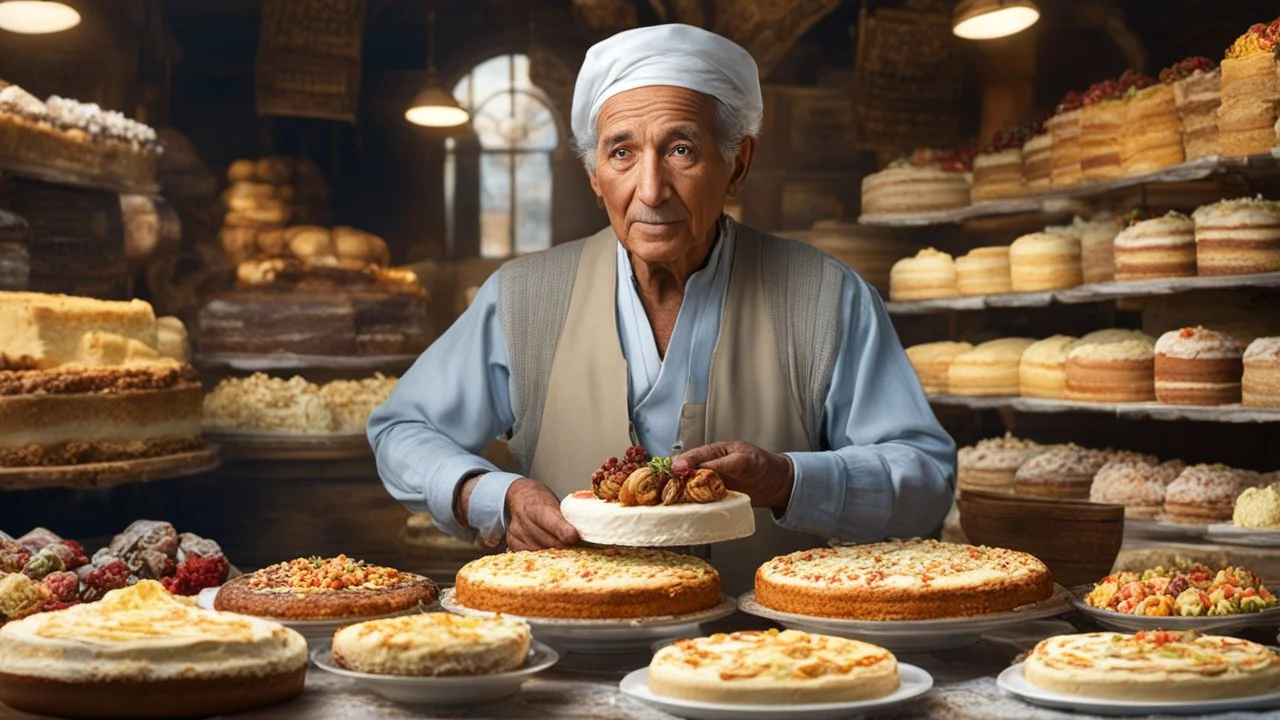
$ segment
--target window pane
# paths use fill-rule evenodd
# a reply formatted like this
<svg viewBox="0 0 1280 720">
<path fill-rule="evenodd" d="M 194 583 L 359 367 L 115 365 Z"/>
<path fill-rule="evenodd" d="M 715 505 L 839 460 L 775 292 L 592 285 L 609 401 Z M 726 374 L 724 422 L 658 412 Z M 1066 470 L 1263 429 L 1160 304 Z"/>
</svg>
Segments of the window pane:
<svg viewBox="0 0 1280 720">
<path fill-rule="evenodd" d="M 510 93 L 504 92 L 490 98 L 479 107 L 473 125 L 484 149 L 508 149 L 511 145 L 511 134 L 515 125 L 511 117 L 512 98 Z"/>
<path fill-rule="evenodd" d="M 516 155 L 516 178 L 517 186 L 516 209 L 517 253 L 532 252 L 550 247 L 551 229 L 551 181 L 550 154 L 538 152 Z"/>
<path fill-rule="evenodd" d="M 499 153 L 482 153 L 480 170 L 481 190 L 480 226 L 481 253 L 483 257 L 507 257 L 511 254 L 510 243 L 511 216 L 510 177 L 510 156 Z"/>
<path fill-rule="evenodd" d="M 514 69 L 515 87 L 518 89 L 531 89 L 533 86 L 530 80 L 529 69 L 529 60 L 527 56 L 519 54 L 513 56 L 515 68 Z"/>
<path fill-rule="evenodd" d="M 502 91 L 510 86 L 510 56 L 506 55 L 493 58 L 482 63 L 475 68 L 472 73 L 472 90 L 474 103 L 483 103 L 486 98 L 495 93 Z"/>
<path fill-rule="evenodd" d="M 557 146 L 558 136 L 555 121 L 550 109 L 536 96 L 525 93 L 516 95 L 516 116 L 523 123 L 513 140 L 515 147 L 523 149 L 552 150 Z"/>
</svg>

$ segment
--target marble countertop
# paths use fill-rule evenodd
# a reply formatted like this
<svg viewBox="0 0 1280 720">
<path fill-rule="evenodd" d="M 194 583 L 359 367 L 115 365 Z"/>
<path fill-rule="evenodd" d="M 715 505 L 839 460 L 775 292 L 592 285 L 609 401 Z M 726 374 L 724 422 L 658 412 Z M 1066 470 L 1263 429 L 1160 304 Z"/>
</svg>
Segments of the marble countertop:
<svg viewBox="0 0 1280 720">
<path fill-rule="evenodd" d="M 357 682 L 330 674 L 312 665 L 303 695 L 285 704 L 230 716 L 237 720 L 364 720 L 368 718 L 566 720 L 670 720 L 674 717 L 621 694 L 617 685 L 625 673 L 648 664 L 649 653 L 617 654 L 564 653 L 559 664 L 529 680 L 518 694 L 489 704 L 454 708 L 414 707 L 393 703 L 363 689 Z M 898 654 L 901 661 L 922 667 L 934 676 L 934 690 L 915 702 L 865 716 L 871 720 L 913 720 L 924 718 L 947 720 L 1096 720 L 1096 716 L 1049 710 L 1024 703 L 998 690 L 994 677 L 1040 638 L 1074 630 L 1065 620 L 1033 621 L 1010 630 L 986 635 L 976 645 L 930 654 Z M 1280 708 L 1199 716 L 1203 720 L 1259 720 L 1280 718 Z M 740 613 L 707 626 L 709 631 L 769 626 L 763 621 Z M 0 705 L 0 720 L 38 720 L 37 716 L 17 712 Z M 1251 639 L 1268 642 L 1265 633 Z M 1147 716 L 1164 719 L 1173 716 Z"/>
</svg>

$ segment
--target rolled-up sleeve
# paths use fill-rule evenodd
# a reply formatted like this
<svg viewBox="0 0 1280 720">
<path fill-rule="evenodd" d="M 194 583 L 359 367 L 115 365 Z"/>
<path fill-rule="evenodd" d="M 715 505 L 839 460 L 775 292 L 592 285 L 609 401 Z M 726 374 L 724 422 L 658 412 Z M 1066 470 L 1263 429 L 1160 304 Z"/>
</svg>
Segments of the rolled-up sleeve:
<svg viewBox="0 0 1280 720">
<path fill-rule="evenodd" d="M 878 293 L 851 272 L 847 272 L 842 292 L 843 332 L 824 409 L 823 434 L 830 450 L 789 453 L 794 469 L 794 486 L 789 504 L 777 521 L 784 528 L 856 542 L 933 533 L 941 524 L 952 503 L 955 478 L 955 443 L 938 422 L 900 343 Z"/>
<path fill-rule="evenodd" d="M 510 399 L 510 377 L 508 355 L 497 314 L 497 272 L 484 283 L 468 310 L 418 358 L 397 384 L 387 402 L 373 411 L 366 430 L 373 448 L 380 477 L 389 493 L 413 512 L 428 512 L 437 526 L 452 535 L 469 539 L 477 534 L 485 543 L 494 544 L 506 534 L 505 497 L 508 486 L 520 476 L 501 471 L 478 453 L 515 424 Z M 458 522 L 453 511 L 457 490 L 465 478 L 479 473 L 481 477 L 472 493 L 468 515 L 469 529 Z"/>
</svg>

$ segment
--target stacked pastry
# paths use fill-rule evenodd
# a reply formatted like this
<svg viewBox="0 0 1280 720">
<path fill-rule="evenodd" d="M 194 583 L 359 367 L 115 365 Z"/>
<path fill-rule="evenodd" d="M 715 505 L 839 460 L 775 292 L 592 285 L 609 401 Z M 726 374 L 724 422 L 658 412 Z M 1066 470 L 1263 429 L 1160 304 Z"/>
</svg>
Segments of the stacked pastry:
<svg viewBox="0 0 1280 720">
<path fill-rule="evenodd" d="M 917 345 L 907 348 L 905 353 L 919 378 L 922 386 L 927 394 L 944 394 L 948 392 L 948 378 L 950 367 L 955 357 L 974 348 L 970 343 L 943 341 Z"/>
<path fill-rule="evenodd" d="M 1017 438 L 1007 432 L 1004 437 L 984 439 L 975 445 L 962 448 L 958 451 L 958 488 L 961 492 L 969 490 L 1009 494 L 1013 492 L 1016 473 L 1027 461 L 1054 448 L 1033 441 Z"/>
<path fill-rule="evenodd" d="M 1052 226 L 1045 229 L 1047 233 L 1075 237 L 1080 241 L 1081 249 L 1082 281 L 1086 284 L 1108 282 L 1115 279 L 1114 241 L 1118 231 L 1117 221 L 1113 217 L 1103 214 L 1088 222 L 1077 215 L 1070 226 Z"/>
<path fill-rule="evenodd" d="M 989 145 L 973 160 L 973 183 L 971 195 L 974 202 L 1011 197 L 1024 193 L 1022 148 L 1029 135 L 1028 126 L 1015 126 L 997 132 Z"/>
<path fill-rule="evenodd" d="M 1154 400 L 1154 340 L 1138 331 L 1110 330 L 1085 335 L 1069 352 L 1066 366 L 1065 395 L 1068 400 L 1104 403 L 1143 402 Z"/>
<path fill-rule="evenodd" d="M 1055 114 L 1045 123 L 1051 139 L 1051 183 L 1054 188 L 1070 186 L 1082 181 L 1081 156 L 1080 121 L 1083 104 L 1083 95 L 1073 91 L 1066 95 L 1056 109 Z"/>
<path fill-rule="evenodd" d="M 227 178 L 229 185 L 221 197 L 227 209 L 220 235 L 223 249 L 231 263 L 235 265 L 258 254 L 258 235 L 263 232 L 283 229 L 292 218 L 294 210 L 292 202 L 296 193 L 292 181 L 296 163 L 288 157 L 267 157 L 256 161 L 243 159 L 234 161 L 228 169 Z"/>
<path fill-rule="evenodd" d="M 1093 502 L 1124 505 L 1126 519 L 1154 520 L 1162 510 L 1168 485 L 1182 472 L 1185 467 L 1181 460 L 1172 460 L 1162 463 L 1149 456 L 1125 457 L 1109 461 L 1098 470 L 1091 483 L 1088 499 Z"/>
<path fill-rule="evenodd" d="M 1011 248 L 1003 246 L 975 248 L 967 254 L 955 260 L 956 281 L 958 293 L 963 296 L 988 295 L 1012 292 L 1009 255 Z"/>
<path fill-rule="evenodd" d="M 965 207 L 970 203 L 970 176 L 972 153 L 966 149 L 944 151 L 920 149 L 907 158 L 896 161 L 884 170 L 867 176 L 862 180 L 861 213 L 869 215 L 897 213 L 941 211 Z"/>
<path fill-rule="evenodd" d="M 1081 242 L 1075 237 L 1042 233 L 1033 233 L 1019 238 L 1011 245 L 1009 251 L 1011 287 L 1014 292 L 1037 292 L 1075 287 L 1082 283 Z"/>
<path fill-rule="evenodd" d="M 1026 461 L 1015 473 L 1014 494 L 1020 496 L 1054 499 L 1088 499 L 1093 478 L 1100 468 L 1116 455 L 1112 451 L 1092 450 L 1069 443 L 1054 447 Z"/>
<path fill-rule="evenodd" d="M 890 271 L 890 299 L 894 301 L 922 300 L 955 297 L 958 293 L 956 282 L 956 268 L 952 256 L 932 248 L 926 248 L 918 252 L 916 256 L 898 261 Z"/>
<path fill-rule="evenodd" d="M 1262 485 L 1264 481 L 1261 475 L 1253 471 L 1237 469 L 1220 464 L 1202 464 L 1186 467 L 1167 488 L 1163 509 L 1163 517 L 1166 521 L 1182 524 L 1207 524 L 1227 522 L 1232 518 L 1236 498 L 1247 488 Z"/>
<path fill-rule="evenodd" d="M 1185 159 L 1189 161 L 1219 155 L 1218 130 L 1218 109 L 1221 103 L 1222 72 L 1213 61 L 1204 57 L 1190 57 L 1162 71 L 1160 78 L 1162 82 L 1171 84 L 1182 127 L 1182 136 Z"/>
<path fill-rule="evenodd" d="M 1164 216 L 1137 222 L 1120 231 L 1114 240 L 1115 276 L 1116 281 L 1129 281 L 1176 277 L 1188 277 L 1197 275 L 1197 246 L 1193 221 L 1188 217 L 1176 212 L 1170 212 Z"/>
<path fill-rule="evenodd" d="M 1069 352 L 1077 342 L 1077 338 L 1065 335 L 1055 335 L 1043 340 L 1038 341 L 1027 347 L 1020 358 L 1019 371 L 1019 390 L 1021 396 L 1048 399 L 1065 399 L 1066 373 L 1066 364 Z"/>
<path fill-rule="evenodd" d="M 1222 155 L 1229 157 L 1268 153 L 1275 144 L 1275 125 L 1280 114 L 1280 82 L 1274 50 L 1280 38 L 1280 20 L 1269 25 L 1255 24 L 1228 49 L 1222 63 L 1221 104 L 1218 110 L 1219 143 Z"/>
<path fill-rule="evenodd" d="M 1171 82 L 1159 82 L 1148 87 L 1132 91 L 1125 102 L 1125 121 L 1122 140 L 1122 156 L 1123 170 L 1126 175 L 1133 175 L 1154 172 L 1166 167 L 1184 162 L 1184 153 L 1181 123 Z"/>
<path fill-rule="evenodd" d="M 974 396 L 1016 396 L 1019 391 L 1019 365 L 1022 353 L 1035 341 L 1027 338 L 1004 338 L 983 343 L 954 357 L 948 372 L 948 390 L 951 394 Z"/>
<path fill-rule="evenodd" d="M 1229 335 L 1198 327 L 1189 327 L 1163 334 L 1155 345 L 1154 382 L 1157 401 L 1170 404 L 1213 405 L 1237 403 L 1241 401 L 1241 388 L 1243 347 Z"/>
<path fill-rule="evenodd" d="M 1110 79 L 1095 83 L 1086 91 L 1080 121 L 1081 166 L 1083 179 L 1087 181 L 1104 181 L 1121 177 L 1123 173 L 1121 142 L 1125 117 L 1125 106 L 1122 100 L 1128 88 L 1120 80 Z"/>
<path fill-rule="evenodd" d="M 1204 276 L 1254 274 L 1280 271 L 1280 202 L 1260 199 L 1241 198 L 1199 207 L 1194 214 L 1197 273 Z"/>
<path fill-rule="evenodd" d="M 1265 337 L 1256 339 L 1249 344 L 1243 357 L 1242 399 L 1244 406 L 1267 408 L 1280 408 L 1280 337 Z"/>
</svg>

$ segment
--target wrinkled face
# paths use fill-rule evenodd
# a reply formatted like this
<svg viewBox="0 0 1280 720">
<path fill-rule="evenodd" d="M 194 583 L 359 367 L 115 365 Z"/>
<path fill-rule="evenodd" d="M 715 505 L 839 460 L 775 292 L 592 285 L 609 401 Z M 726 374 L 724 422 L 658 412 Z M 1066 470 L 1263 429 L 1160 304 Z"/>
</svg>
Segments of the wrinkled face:
<svg viewBox="0 0 1280 720">
<path fill-rule="evenodd" d="M 749 166 L 753 140 L 747 139 L 734 164 L 726 163 L 719 150 L 715 133 L 714 101 L 706 95 L 684 88 L 660 86 L 635 89 L 617 94 L 604 103 L 598 117 L 597 171 L 591 176 L 591 185 L 606 207 L 612 227 L 625 248 L 647 263 L 664 264 L 701 263 L 715 240 L 715 227 L 729 193 L 737 191 Z"/>
</svg>

